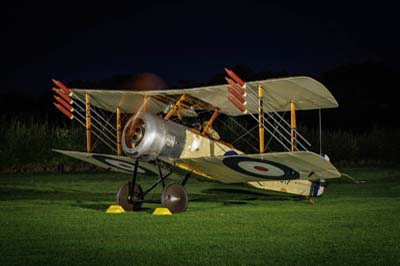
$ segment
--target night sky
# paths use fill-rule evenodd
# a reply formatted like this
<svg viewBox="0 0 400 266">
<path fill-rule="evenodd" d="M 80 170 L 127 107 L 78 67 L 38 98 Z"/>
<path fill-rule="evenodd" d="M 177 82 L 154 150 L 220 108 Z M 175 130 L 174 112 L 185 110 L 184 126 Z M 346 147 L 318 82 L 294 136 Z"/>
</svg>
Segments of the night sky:
<svg viewBox="0 0 400 266">
<path fill-rule="evenodd" d="M 398 71 L 400 40 L 397 7 L 378 1 L 356 3 L 332 1 L 320 1 L 313 3 L 306 1 L 287 2 L 282 0 L 277 4 L 262 4 L 257 1 L 190 1 L 190 3 L 161 1 L 122 1 L 92 2 L 54 1 L 48 2 L 8 2 L 4 7 L 2 41 L 2 92 L 38 94 L 51 88 L 51 77 L 66 82 L 73 80 L 93 80 L 110 78 L 114 75 L 147 72 L 157 73 L 170 85 L 176 84 L 181 80 L 191 80 L 195 82 L 206 82 L 212 75 L 222 72 L 224 67 L 245 65 L 256 71 L 286 71 L 293 74 L 309 75 L 315 77 L 340 65 L 370 61 L 381 62 Z"/>
</svg>

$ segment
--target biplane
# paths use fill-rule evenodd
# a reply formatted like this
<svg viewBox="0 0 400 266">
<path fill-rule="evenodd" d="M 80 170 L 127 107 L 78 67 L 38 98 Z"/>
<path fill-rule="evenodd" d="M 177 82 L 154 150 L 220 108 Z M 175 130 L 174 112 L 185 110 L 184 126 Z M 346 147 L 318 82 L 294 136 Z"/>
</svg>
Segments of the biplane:
<svg viewBox="0 0 400 266">
<path fill-rule="evenodd" d="M 337 107 L 338 103 L 325 86 L 312 78 L 302 76 L 245 82 L 231 70 L 226 69 L 228 84 L 185 89 L 155 90 L 140 91 L 126 90 L 72 89 L 54 79 L 55 106 L 70 119 L 75 120 L 86 129 L 86 152 L 54 149 L 60 153 L 114 171 L 132 174 L 132 178 L 120 187 L 116 196 L 116 202 L 126 210 L 140 210 L 145 196 L 157 186 L 162 184 L 161 204 L 173 213 L 184 212 L 188 206 L 188 194 L 185 188 L 188 179 L 192 174 L 225 183 L 237 183 L 261 189 L 276 191 L 304 196 L 309 199 L 320 196 L 326 188 L 326 180 L 341 177 L 341 173 L 336 169 L 326 156 L 309 151 L 311 144 L 296 128 L 296 111 L 307 110 L 318 110 Z M 111 153 L 97 153 L 92 150 L 92 135 L 107 146 Z M 138 174 L 156 178 L 153 184 L 144 191 L 137 181 Z M 234 119 L 243 117 L 254 122 L 250 130 L 241 122 L 230 123 L 227 119 Z M 235 125 L 234 129 L 219 131 L 214 127 L 215 121 L 222 117 L 226 118 L 219 124 L 223 126 Z M 167 184 L 167 178 L 184 170 L 180 182 Z M 239 128 L 245 131 L 233 141 L 228 142 L 224 136 L 236 134 Z M 266 150 L 272 140 L 281 146 L 281 150 Z M 256 145 L 255 151 L 247 152 L 246 148 Z M 241 149 L 235 144 L 245 142 Z M 287 112 L 291 117 L 283 117 Z"/>
</svg>

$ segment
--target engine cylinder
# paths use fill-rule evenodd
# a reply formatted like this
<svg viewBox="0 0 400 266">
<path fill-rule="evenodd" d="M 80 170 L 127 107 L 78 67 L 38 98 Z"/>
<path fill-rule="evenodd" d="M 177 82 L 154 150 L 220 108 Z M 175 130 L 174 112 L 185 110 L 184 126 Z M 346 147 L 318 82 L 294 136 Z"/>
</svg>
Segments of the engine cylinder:
<svg viewBox="0 0 400 266">
<path fill-rule="evenodd" d="M 144 112 L 136 117 L 134 116 L 129 119 L 124 128 L 122 135 L 122 145 L 124 153 L 129 156 L 135 158 L 140 158 L 147 161 L 153 160 L 157 157 L 161 156 L 168 157 L 179 157 L 183 150 L 185 144 L 186 134 L 186 127 L 183 126 L 172 121 L 165 121 L 161 118 L 152 114 Z"/>
</svg>

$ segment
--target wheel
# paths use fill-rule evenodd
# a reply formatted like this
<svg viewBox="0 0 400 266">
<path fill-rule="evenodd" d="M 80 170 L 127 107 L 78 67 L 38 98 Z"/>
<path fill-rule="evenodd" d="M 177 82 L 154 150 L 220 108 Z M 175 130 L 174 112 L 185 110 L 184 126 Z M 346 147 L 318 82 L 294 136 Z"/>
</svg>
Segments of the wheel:
<svg viewBox="0 0 400 266">
<path fill-rule="evenodd" d="M 182 212 L 186 210 L 188 206 L 188 195 L 184 187 L 185 186 L 183 186 L 179 184 L 173 183 L 168 185 L 163 189 L 161 197 L 161 203 L 163 207 L 167 208 L 173 213 L 177 213 Z"/>
<path fill-rule="evenodd" d="M 133 195 L 134 195 L 132 200 L 129 200 L 129 187 L 131 184 L 131 182 L 127 182 L 121 186 L 118 191 L 116 196 L 117 204 L 121 205 L 125 211 L 139 211 L 144 200 L 143 191 L 141 187 L 137 182 L 135 185 L 133 191 Z"/>
</svg>

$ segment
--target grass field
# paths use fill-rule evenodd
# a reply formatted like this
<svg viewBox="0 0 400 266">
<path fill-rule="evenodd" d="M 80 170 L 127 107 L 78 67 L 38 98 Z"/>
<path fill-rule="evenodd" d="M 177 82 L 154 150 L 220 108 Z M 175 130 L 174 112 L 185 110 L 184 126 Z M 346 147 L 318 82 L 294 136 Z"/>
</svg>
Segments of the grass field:
<svg viewBox="0 0 400 266">
<path fill-rule="evenodd" d="M 357 178 L 367 180 L 366 184 L 356 184 L 343 180 L 337 180 L 329 184 L 327 193 L 317 200 L 315 206 L 310 206 L 302 198 L 257 190 L 234 185 L 227 185 L 194 179 L 190 179 L 187 186 L 190 198 L 189 208 L 187 212 L 170 216 L 151 216 L 152 210 L 159 206 L 160 189 L 149 195 L 142 212 L 119 214 L 105 214 L 106 207 L 114 202 L 116 190 L 129 176 L 106 173 L 47 175 L 0 175 L 0 265 L 400 265 L 400 169 L 351 168 L 342 170 Z M 146 187 L 153 181 L 141 178 L 141 184 Z"/>
</svg>

